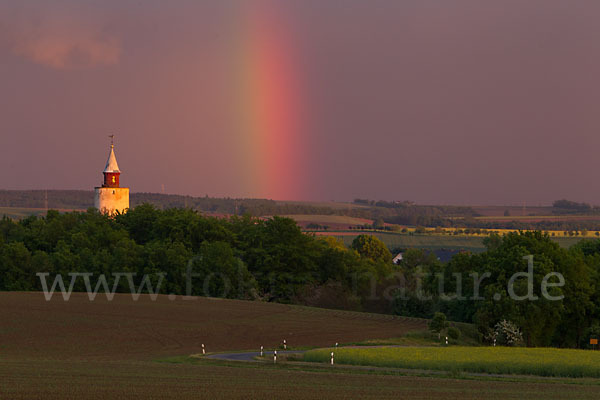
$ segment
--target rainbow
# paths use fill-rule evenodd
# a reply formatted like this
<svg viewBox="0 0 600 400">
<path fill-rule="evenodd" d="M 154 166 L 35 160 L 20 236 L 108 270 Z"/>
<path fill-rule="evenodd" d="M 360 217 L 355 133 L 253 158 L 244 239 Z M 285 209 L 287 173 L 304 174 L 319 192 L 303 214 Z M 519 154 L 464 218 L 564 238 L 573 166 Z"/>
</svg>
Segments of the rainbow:
<svg viewBox="0 0 600 400">
<path fill-rule="evenodd" d="M 277 3 L 245 2 L 246 6 L 241 14 L 242 21 L 238 39 L 243 43 L 236 68 L 240 71 L 239 80 L 239 105 L 238 126 L 240 150 L 243 154 L 240 167 L 243 172 L 244 187 L 243 191 L 247 196 L 285 200 L 306 198 L 304 177 L 305 173 L 302 163 L 305 158 L 305 143 L 303 139 L 303 106 L 300 81 L 295 58 L 296 47 L 288 31 L 283 17 L 277 8 Z"/>
</svg>

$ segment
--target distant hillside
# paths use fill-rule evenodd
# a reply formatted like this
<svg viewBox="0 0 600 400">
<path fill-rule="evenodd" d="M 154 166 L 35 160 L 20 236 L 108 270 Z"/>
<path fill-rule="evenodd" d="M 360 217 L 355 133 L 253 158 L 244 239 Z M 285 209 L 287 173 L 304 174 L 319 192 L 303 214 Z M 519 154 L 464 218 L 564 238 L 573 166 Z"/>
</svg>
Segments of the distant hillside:
<svg viewBox="0 0 600 400">
<path fill-rule="evenodd" d="M 159 208 L 190 208 L 205 212 L 220 214 L 250 214 L 255 216 L 278 215 L 335 215 L 374 220 L 381 218 L 397 218 L 405 224 L 435 226 L 445 218 L 456 218 L 478 216 L 471 207 L 441 206 L 425 206 L 406 203 L 391 203 L 382 201 L 368 203 L 300 202 L 294 201 L 286 202 L 263 199 L 243 199 L 199 197 L 153 193 L 131 193 L 130 202 L 132 207 L 144 203 L 153 204 Z M 93 191 L 57 190 L 28 190 L 24 191 L 10 190 L 0 190 L 0 207 L 41 208 L 62 209 L 79 209 L 83 210 L 93 206 Z"/>
<path fill-rule="evenodd" d="M 0 207 L 37 208 L 43 209 L 47 207 L 53 209 L 86 209 L 93 206 L 94 202 L 94 191 L 71 190 L 0 190 Z"/>
<path fill-rule="evenodd" d="M 472 206 L 420 205 L 405 201 L 401 202 L 378 201 L 357 199 L 351 203 L 283 201 L 277 201 L 266 199 L 245 199 L 198 197 L 168 194 L 150 193 L 132 193 L 130 197 L 131 208 L 147 202 L 160 209 L 175 208 L 189 208 L 212 215 L 236 215 L 269 216 L 273 215 L 302 216 L 302 219 L 294 218 L 304 226 L 326 225 L 330 228 L 346 228 L 344 219 L 329 218 L 326 223 L 323 216 L 338 216 L 367 220 L 386 230 L 392 230 L 400 226 L 453 228 L 546 230 L 566 231 L 575 236 L 579 231 L 600 231 L 600 207 L 564 200 L 554 202 L 553 206 L 527 208 L 510 206 Z M 20 218 L 25 215 L 38 215 L 48 208 L 64 211 L 75 210 L 84 210 L 93 206 L 94 191 L 62 190 L 0 190 L 0 215 L 6 214 L 14 218 Z M 358 224 L 355 220 L 347 226 Z"/>
<path fill-rule="evenodd" d="M 240 215 L 248 213 L 255 216 L 293 214 L 309 214 L 332 215 L 340 212 L 331 207 L 298 202 L 287 203 L 264 199 L 244 199 L 222 198 L 198 197 L 179 195 L 152 193 L 130 193 L 130 203 L 132 207 L 145 203 L 150 203 L 161 209 L 172 208 L 191 208 L 199 211 L 218 214 L 235 214 Z M 94 206 L 94 191 L 71 190 L 0 190 L 0 207 L 7 208 L 51 209 L 66 210 L 84 210 Z"/>
</svg>

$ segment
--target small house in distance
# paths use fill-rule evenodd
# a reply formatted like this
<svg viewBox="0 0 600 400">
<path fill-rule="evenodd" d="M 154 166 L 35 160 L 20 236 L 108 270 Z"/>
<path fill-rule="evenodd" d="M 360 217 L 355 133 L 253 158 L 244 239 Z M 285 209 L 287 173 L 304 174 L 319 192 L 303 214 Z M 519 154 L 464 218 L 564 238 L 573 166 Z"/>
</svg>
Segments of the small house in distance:
<svg viewBox="0 0 600 400">
<path fill-rule="evenodd" d="M 393 264 L 399 264 L 403 257 L 403 253 L 401 252 L 400 252 L 392 259 Z"/>
</svg>

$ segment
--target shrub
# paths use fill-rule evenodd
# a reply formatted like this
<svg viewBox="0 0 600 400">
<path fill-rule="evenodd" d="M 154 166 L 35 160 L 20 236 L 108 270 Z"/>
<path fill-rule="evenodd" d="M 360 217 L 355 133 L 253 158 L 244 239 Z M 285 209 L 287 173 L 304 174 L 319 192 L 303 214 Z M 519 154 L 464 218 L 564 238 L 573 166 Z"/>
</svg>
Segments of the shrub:
<svg viewBox="0 0 600 400">
<path fill-rule="evenodd" d="M 523 338 L 520 330 L 515 324 L 510 321 L 502 320 L 495 325 L 495 337 L 499 345 L 513 346 L 517 346 L 523 344 Z"/>
<path fill-rule="evenodd" d="M 449 324 L 448 323 L 446 319 L 446 315 L 444 313 L 436 312 L 433 317 L 429 324 L 429 330 L 433 332 L 438 334 L 438 337 L 443 330 L 447 328 Z"/>
<path fill-rule="evenodd" d="M 452 339 L 457 340 L 460 338 L 461 334 L 460 330 L 458 328 L 454 327 L 450 327 L 447 332 L 449 337 Z"/>
</svg>

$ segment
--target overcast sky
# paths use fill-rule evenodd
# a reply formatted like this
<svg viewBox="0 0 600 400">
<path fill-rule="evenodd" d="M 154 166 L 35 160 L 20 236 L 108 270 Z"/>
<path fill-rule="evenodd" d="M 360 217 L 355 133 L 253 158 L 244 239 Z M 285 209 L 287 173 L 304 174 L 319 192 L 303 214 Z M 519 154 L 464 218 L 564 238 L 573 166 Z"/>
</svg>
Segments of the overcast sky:
<svg viewBox="0 0 600 400">
<path fill-rule="evenodd" d="M 466 1 L 337 0 L 71 1 L 0 0 L 0 189 L 90 189 L 100 184 L 111 132 L 116 134 L 116 154 L 122 173 L 121 182 L 135 192 L 165 192 L 178 194 L 308 200 L 349 200 L 362 198 L 457 204 L 548 204 L 560 197 L 600 204 L 600 23 L 600 2 L 592 0 Z"/>
</svg>

